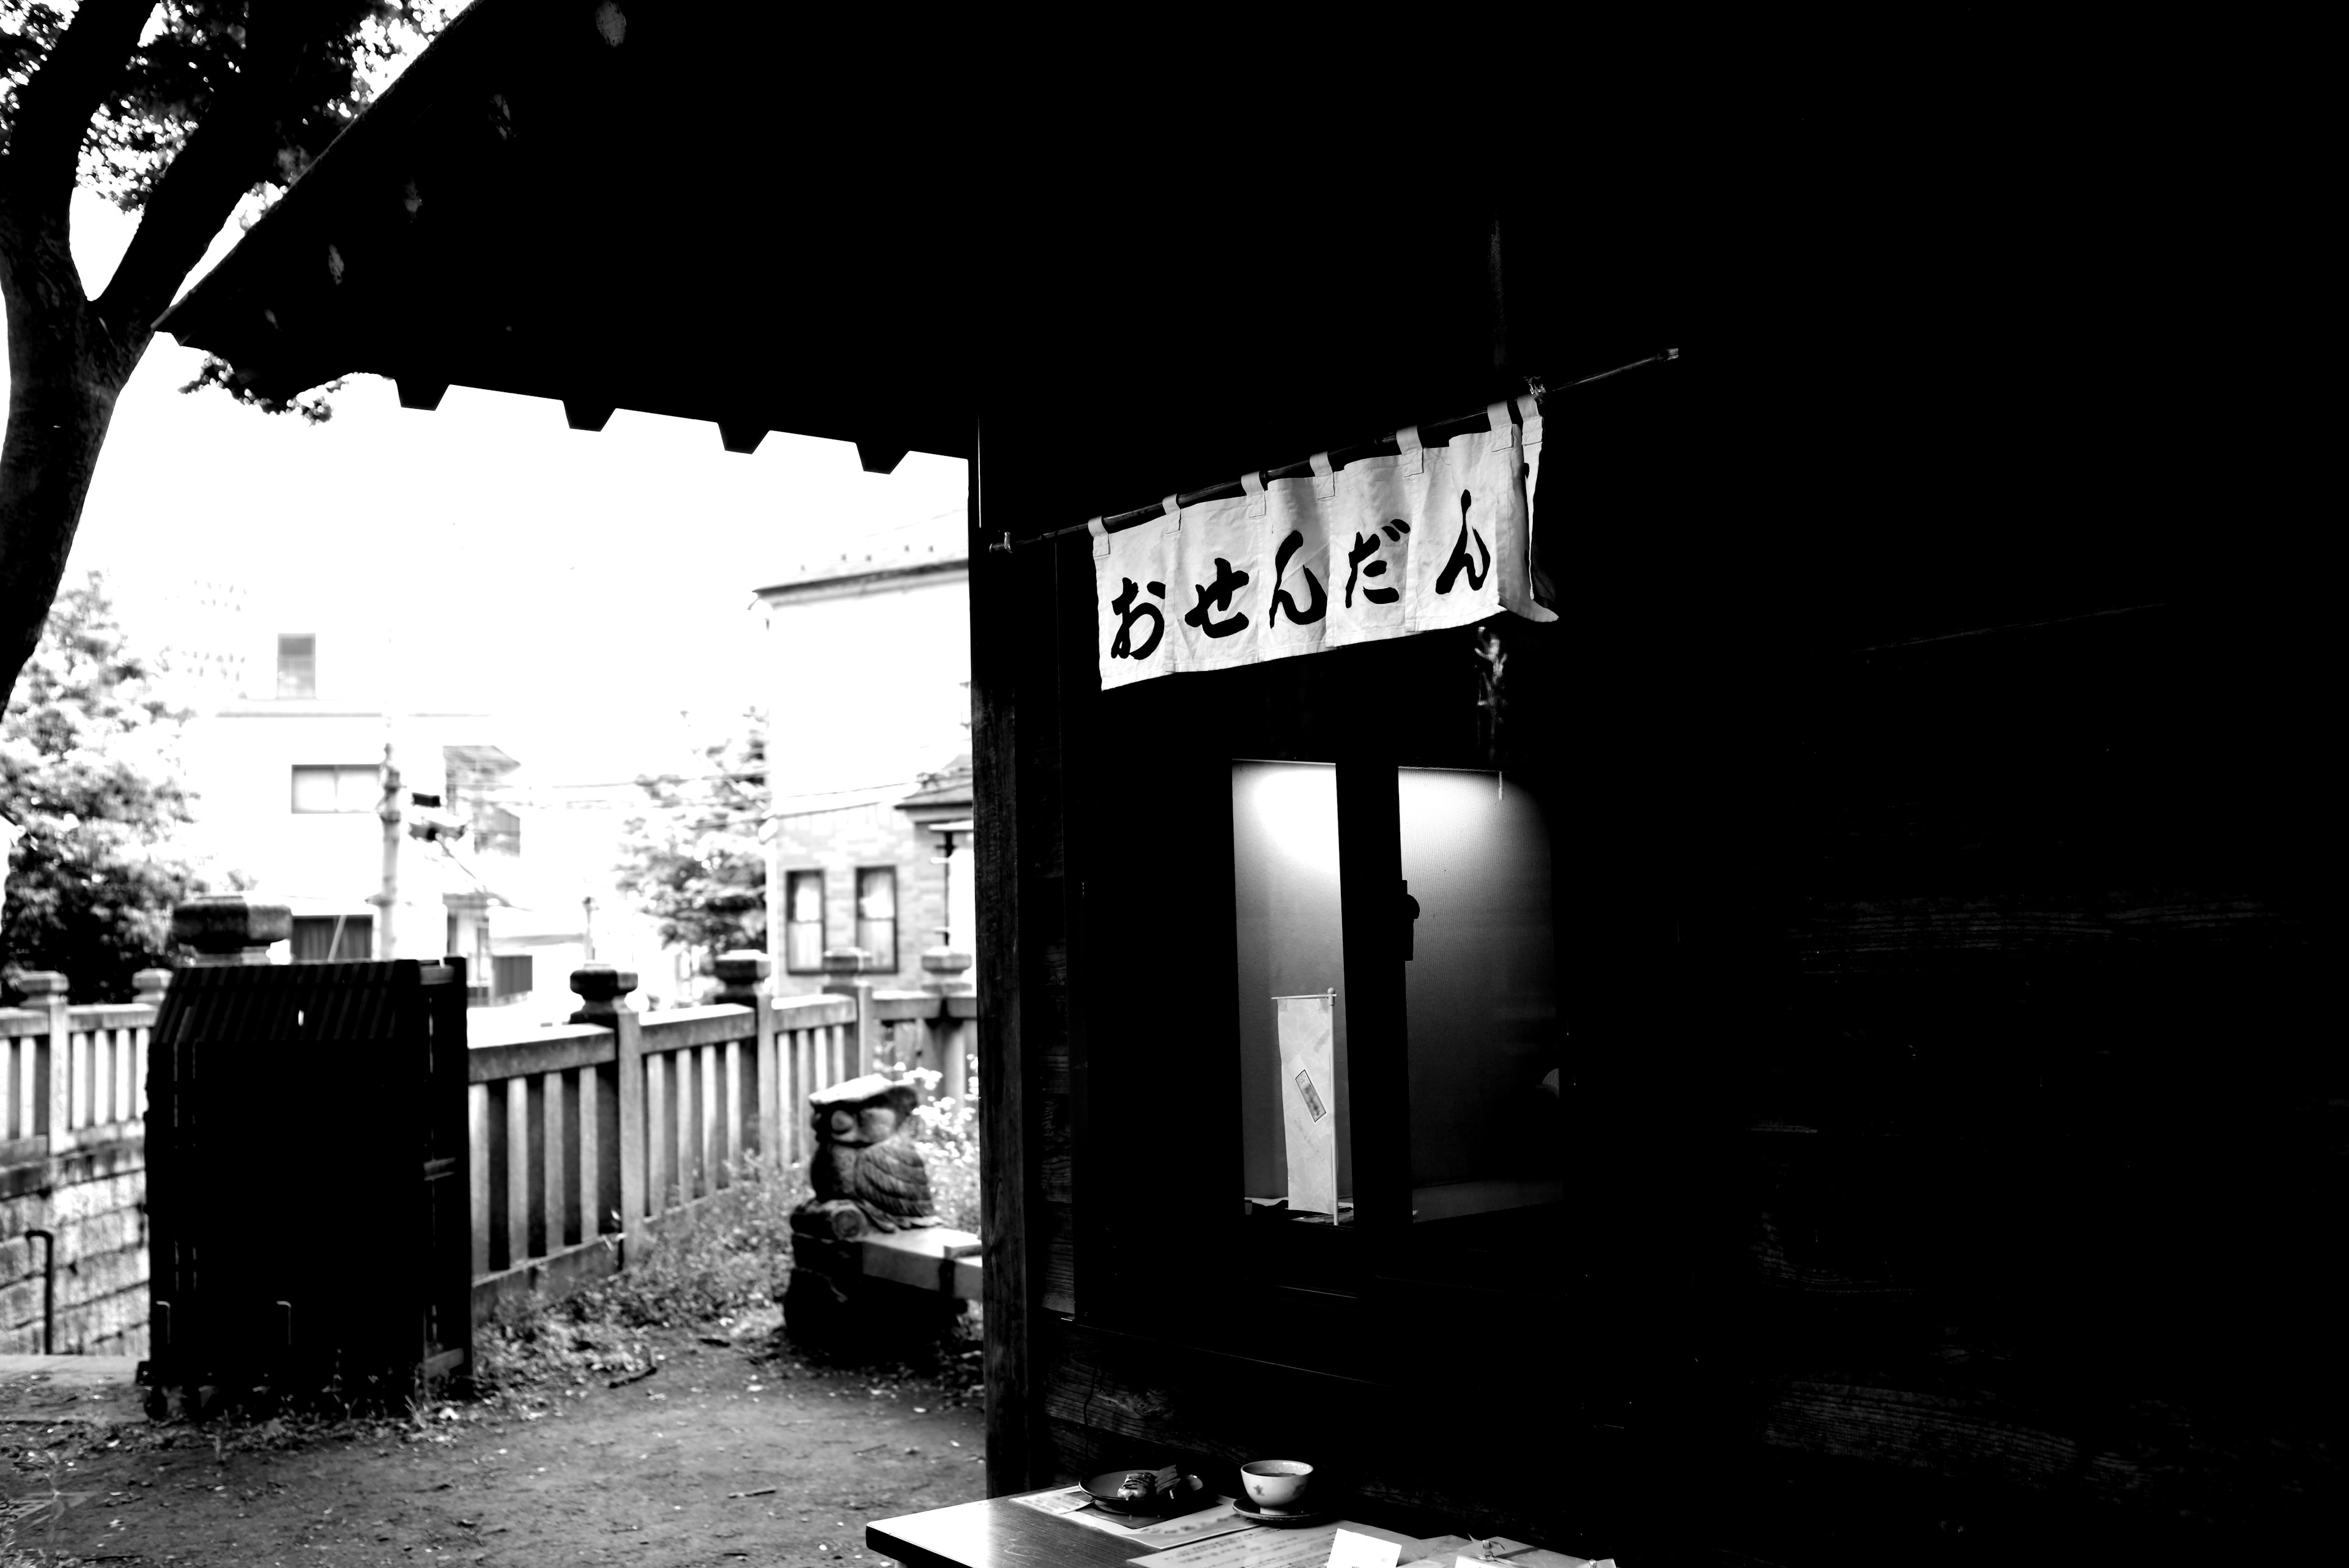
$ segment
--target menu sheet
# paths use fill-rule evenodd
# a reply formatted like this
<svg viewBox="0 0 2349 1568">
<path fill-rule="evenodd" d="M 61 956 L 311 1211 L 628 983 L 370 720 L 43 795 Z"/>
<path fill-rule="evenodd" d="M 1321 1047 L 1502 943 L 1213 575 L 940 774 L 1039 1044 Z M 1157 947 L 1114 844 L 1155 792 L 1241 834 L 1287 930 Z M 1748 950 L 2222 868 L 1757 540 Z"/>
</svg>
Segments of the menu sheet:
<svg viewBox="0 0 2349 1568">
<path fill-rule="evenodd" d="M 1152 1568 L 1323 1568 L 1329 1561 L 1339 1529 L 1398 1543 L 1406 1558 L 1416 1554 L 1420 1539 L 1349 1521 L 1335 1521 L 1321 1526 L 1288 1529 L 1258 1527 L 1209 1540 L 1202 1540 L 1127 1560 Z"/>
<path fill-rule="evenodd" d="M 1506 1568 L 1613 1568 L 1612 1558 L 1595 1564 L 1584 1558 L 1543 1548 L 1505 1537 L 1471 1538 L 1451 1535 L 1423 1540 L 1417 1560 L 1406 1560 L 1402 1568 L 1453 1568 L 1483 1563 L 1495 1563 Z"/>
<path fill-rule="evenodd" d="M 1080 1485 L 1013 1497 L 1010 1501 L 1036 1511 L 1066 1518 L 1072 1523 L 1130 1540 L 1141 1551 L 1151 1552 L 1219 1534 L 1255 1527 L 1252 1521 L 1236 1513 L 1230 1497 L 1215 1496 L 1206 1507 L 1180 1516 L 1142 1522 L 1104 1512 L 1093 1506 L 1094 1499 Z"/>
</svg>

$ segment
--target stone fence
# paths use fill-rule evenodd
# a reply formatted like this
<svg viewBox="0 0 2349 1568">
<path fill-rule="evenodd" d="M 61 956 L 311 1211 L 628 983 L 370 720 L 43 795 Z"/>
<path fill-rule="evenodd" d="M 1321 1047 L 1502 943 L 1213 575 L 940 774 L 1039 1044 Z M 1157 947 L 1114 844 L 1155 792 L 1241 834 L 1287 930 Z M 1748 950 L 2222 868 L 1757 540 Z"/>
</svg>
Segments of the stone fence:
<svg viewBox="0 0 2349 1568">
<path fill-rule="evenodd" d="M 26 971 L 13 976 L 26 1005 L 0 1010 L 0 1354 L 57 1353 L 144 1355 L 148 1318 L 144 1125 L 148 1041 L 171 971 L 148 970 L 137 976 L 138 1000 L 125 1004 L 73 1005 L 64 974 Z"/>
</svg>

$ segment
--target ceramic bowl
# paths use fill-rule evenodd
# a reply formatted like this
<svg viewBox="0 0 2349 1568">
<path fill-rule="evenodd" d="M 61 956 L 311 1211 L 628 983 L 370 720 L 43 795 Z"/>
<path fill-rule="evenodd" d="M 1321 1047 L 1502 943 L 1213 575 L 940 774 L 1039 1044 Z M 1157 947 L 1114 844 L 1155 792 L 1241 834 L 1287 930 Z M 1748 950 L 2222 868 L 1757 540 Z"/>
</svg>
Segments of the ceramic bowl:
<svg viewBox="0 0 2349 1568">
<path fill-rule="evenodd" d="M 1261 1508 L 1295 1509 L 1302 1501 L 1314 1469 L 1307 1462 L 1285 1459 L 1268 1459 L 1249 1462 L 1240 1467 L 1240 1478 L 1248 1497 Z"/>
</svg>

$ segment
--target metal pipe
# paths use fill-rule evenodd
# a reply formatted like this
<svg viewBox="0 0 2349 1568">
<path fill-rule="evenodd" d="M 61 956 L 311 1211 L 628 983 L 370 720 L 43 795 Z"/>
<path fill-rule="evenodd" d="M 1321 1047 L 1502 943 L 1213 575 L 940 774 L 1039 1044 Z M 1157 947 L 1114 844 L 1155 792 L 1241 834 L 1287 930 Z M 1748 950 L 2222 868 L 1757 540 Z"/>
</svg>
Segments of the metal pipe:
<svg viewBox="0 0 2349 1568">
<path fill-rule="evenodd" d="M 1458 434 L 1490 431 L 1491 426 L 1485 409 L 1418 426 L 1422 447 L 1440 447 Z M 1539 402 L 1552 391 L 1581 387 L 1649 365 L 1677 360 L 1679 349 L 1670 348 L 1632 362 L 1568 382 L 1556 389 L 1547 388 L 1539 378 L 1527 378 L 1526 388 Z M 1401 450 L 1392 431 L 1376 440 L 1326 453 L 1332 472 L 1342 469 L 1350 462 L 1371 457 L 1398 455 Z M 1082 523 L 1016 540 L 1006 531 L 1001 538 L 988 545 L 988 553 L 1009 553 L 1016 548 L 1087 532 L 1092 524 Z M 1230 480 L 1175 496 L 1177 507 L 1240 497 L 1247 491 L 1240 480 Z M 1164 502 L 1102 518 L 1105 532 L 1115 533 L 1166 515 Z M 1277 479 L 1309 477 L 1315 471 L 1309 459 L 1262 471 L 1260 477 L 1266 483 Z"/>
<path fill-rule="evenodd" d="M 44 1229 L 27 1229 L 24 1233 L 27 1240 L 38 1237 L 44 1243 L 44 1271 L 43 1355 L 54 1355 L 54 1330 L 56 1291 L 56 1238 L 53 1232 Z"/>
</svg>

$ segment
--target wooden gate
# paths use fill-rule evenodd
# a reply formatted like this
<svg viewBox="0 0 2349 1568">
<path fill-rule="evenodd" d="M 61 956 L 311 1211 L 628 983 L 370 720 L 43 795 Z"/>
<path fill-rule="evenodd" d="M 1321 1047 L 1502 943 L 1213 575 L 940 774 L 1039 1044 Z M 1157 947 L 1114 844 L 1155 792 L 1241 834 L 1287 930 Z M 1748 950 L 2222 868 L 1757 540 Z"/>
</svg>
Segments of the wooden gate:
<svg viewBox="0 0 2349 1568">
<path fill-rule="evenodd" d="M 398 961 L 193 968 L 176 976 L 151 1035 L 147 1127 L 152 1323 L 151 1381 L 158 1390 L 201 1388 L 399 1400 L 437 1376 L 466 1368 L 471 1345 L 465 977 L 462 961 Z"/>
</svg>

